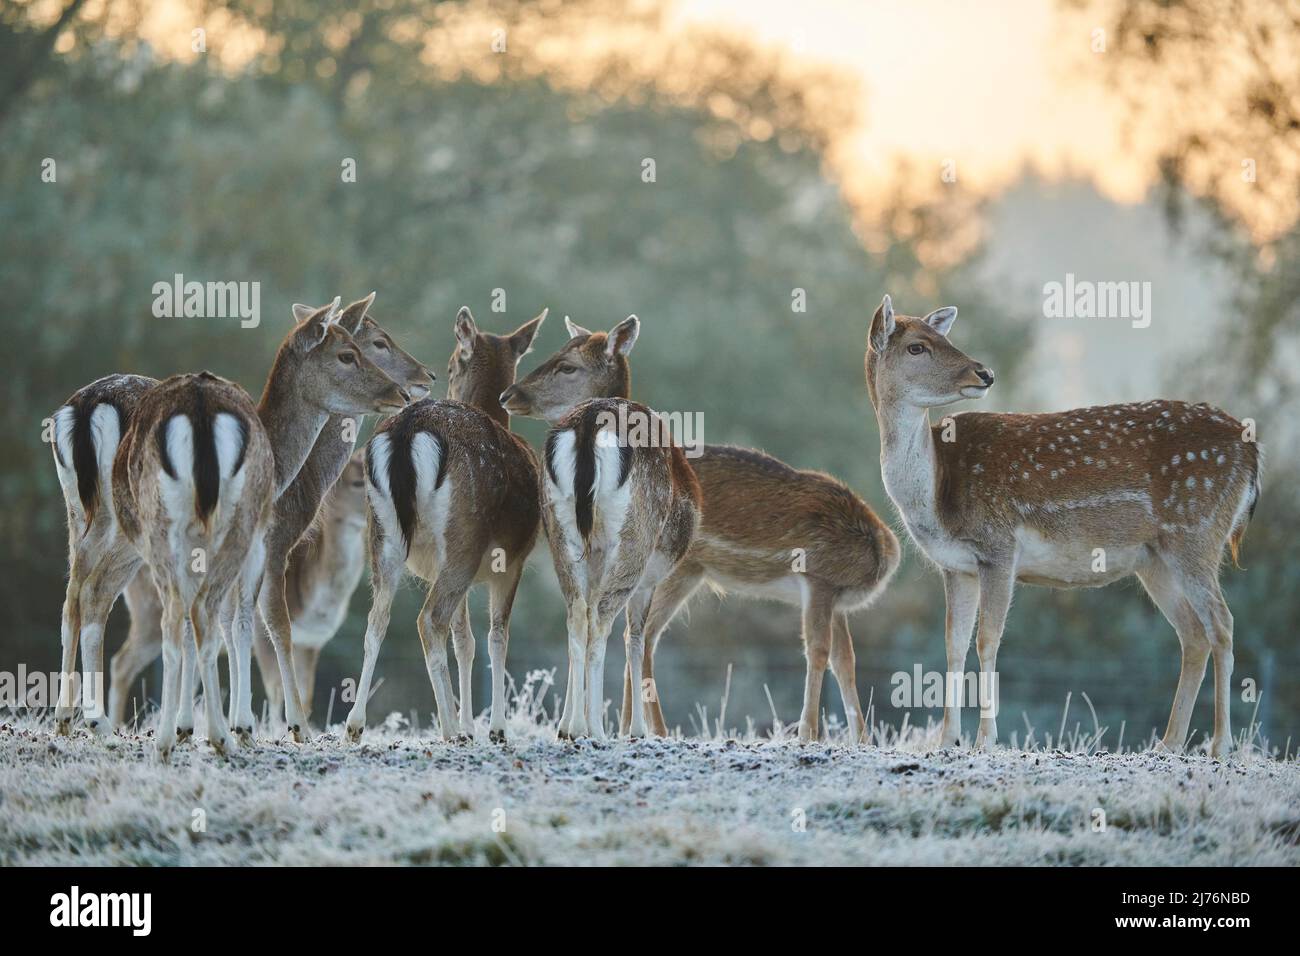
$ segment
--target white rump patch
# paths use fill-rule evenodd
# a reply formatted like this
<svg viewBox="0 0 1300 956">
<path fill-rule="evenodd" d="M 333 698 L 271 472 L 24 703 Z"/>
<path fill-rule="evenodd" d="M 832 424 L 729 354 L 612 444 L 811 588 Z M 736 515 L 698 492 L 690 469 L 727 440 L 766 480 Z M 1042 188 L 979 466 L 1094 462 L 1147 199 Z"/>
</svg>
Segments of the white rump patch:
<svg viewBox="0 0 1300 956">
<path fill-rule="evenodd" d="M 367 447 L 366 454 L 368 470 L 374 477 L 374 482 L 385 498 L 391 498 L 391 490 L 389 480 L 389 467 L 391 456 L 391 441 L 386 433 L 381 433 L 372 438 Z M 373 495 L 373 487 L 368 480 L 367 485 L 368 497 Z"/>
<path fill-rule="evenodd" d="M 576 467 L 576 433 L 572 430 L 557 432 L 553 446 L 553 453 L 551 457 L 551 467 L 554 472 L 554 480 L 550 479 L 550 469 L 547 475 L 548 484 L 554 492 L 552 497 L 560 499 L 572 499 L 574 495 L 574 487 Z"/>
<path fill-rule="evenodd" d="M 159 471 L 159 491 L 165 513 L 175 522 L 187 524 L 194 513 L 194 487 L 193 480 L 194 456 L 194 438 L 192 424 L 186 414 L 176 414 L 165 423 L 164 430 L 164 447 L 175 478 L 170 477 L 162 467 Z"/>
</svg>

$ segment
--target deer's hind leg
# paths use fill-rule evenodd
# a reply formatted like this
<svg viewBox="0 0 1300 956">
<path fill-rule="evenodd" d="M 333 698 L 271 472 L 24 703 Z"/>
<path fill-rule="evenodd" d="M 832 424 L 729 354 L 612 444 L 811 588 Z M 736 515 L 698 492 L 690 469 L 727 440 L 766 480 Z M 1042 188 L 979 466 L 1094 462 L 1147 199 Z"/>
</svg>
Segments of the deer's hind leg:
<svg viewBox="0 0 1300 956">
<path fill-rule="evenodd" d="M 682 561 L 654 590 L 643 629 L 644 649 L 641 680 L 648 727 L 657 736 L 667 736 L 668 731 L 663 715 L 661 701 L 661 689 L 655 678 L 654 657 L 658 643 L 663 633 L 681 608 L 698 589 L 704 580 L 703 567 L 691 561 Z M 619 732 L 625 735 L 630 731 L 633 686 L 629 666 L 625 671 L 624 693 Z"/>
<path fill-rule="evenodd" d="M 1184 594 L 1176 576 L 1161 559 L 1157 558 L 1138 572 L 1138 577 L 1153 602 L 1176 632 L 1181 647 L 1181 664 L 1179 678 L 1167 727 L 1161 742 L 1163 747 L 1172 752 L 1181 752 L 1186 745 L 1193 708 L 1203 680 L 1211 649 L 1211 644 L 1196 614 Z"/>
<path fill-rule="evenodd" d="M 520 558 L 506 573 L 493 578 L 489 590 L 489 602 L 491 623 L 489 634 L 489 649 L 492 684 L 492 703 L 489 739 L 496 743 L 506 743 L 506 716 L 507 704 L 505 687 L 510 618 L 514 601 L 524 565 L 524 559 Z"/>
<path fill-rule="evenodd" d="M 155 744 L 157 757 L 163 763 L 168 763 L 177 738 L 176 729 L 176 718 L 179 701 L 181 669 L 183 663 L 182 644 L 185 638 L 185 622 L 189 611 L 184 607 L 181 596 L 174 587 L 168 585 L 165 589 L 163 619 L 163 683 Z"/>
<path fill-rule="evenodd" d="M 457 664 L 457 673 L 459 688 L 459 735 L 467 741 L 474 740 L 473 677 L 473 663 L 475 655 L 475 647 L 468 605 L 467 595 L 455 611 L 450 622 L 451 638 Z"/>
<path fill-rule="evenodd" d="M 832 636 L 830 652 L 830 667 L 840 691 L 845 711 L 848 743 L 852 746 L 865 741 L 865 722 L 856 685 L 856 661 L 852 638 L 846 613 L 840 612 L 834 615 L 832 623 Z"/>
<path fill-rule="evenodd" d="M 233 743 L 221 706 L 221 694 L 218 669 L 218 656 L 220 645 L 215 629 L 219 611 L 222 601 L 218 598 L 205 596 L 196 601 L 190 617 L 194 638 L 195 662 L 202 682 L 209 743 L 218 754 L 223 756 L 232 750 Z"/>
<path fill-rule="evenodd" d="M 143 563 L 134 549 L 127 545 L 108 551 L 86 578 L 81 588 L 78 604 L 80 620 L 82 659 L 82 702 L 83 716 L 89 729 L 98 736 L 111 733 L 111 722 L 105 710 L 103 644 L 108 617 L 115 602 Z"/>
<path fill-rule="evenodd" d="M 434 691 L 443 739 L 449 742 L 455 738 L 457 712 L 452 689 L 447 651 L 447 643 L 452 621 L 465 599 L 466 594 L 472 582 L 472 574 L 460 573 L 446 567 L 431 588 L 418 620 L 418 629 L 425 657 L 426 668 Z"/>
<path fill-rule="evenodd" d="M 821 690 L 830 653 L 834 597 L 833 592 L 815 584 L 810 584 L 805 595 L 803 605 L 803 638 L 806 661 L 806 677 L 803 704 L 799 725 L 799 738 L 801 742 L 817 741 L 819 734 L 819 715 Z"/>
<path fill-rule="evenodd" d="M 1218 759 L 1226 755 L 1232 746 L 1230 719 L 1231 677 L 1234 663 L 1233 646 L 1233 617 L 1223 597 L 1217 578 L 1217 554 L 1213 566 L 1194 567 L 1181 575 L 1182 590 L 1208 638 L 1214 666 L 1215 705 L 1214 710 L 1214 730 L 1211 745 L 1211 756 Z"/>
</svg>

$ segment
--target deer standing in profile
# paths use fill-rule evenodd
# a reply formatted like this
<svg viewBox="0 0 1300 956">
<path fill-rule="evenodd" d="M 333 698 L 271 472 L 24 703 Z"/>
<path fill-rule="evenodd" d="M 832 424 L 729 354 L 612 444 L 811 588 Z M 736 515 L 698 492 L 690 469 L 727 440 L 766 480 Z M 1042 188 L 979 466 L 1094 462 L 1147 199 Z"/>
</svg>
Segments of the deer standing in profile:
<svg viewBox="0 0 1300 956">
<path fill-rule="evenodd" d="M 691 463 L 702 490 L 702 523 L 686 555 L 657 586 L 646 614 L 629 614 L 625 640 L 627 656 L 620 730 L 626 734 L 642 733 L 635 709 L 645 706 L 653 733 L 668 734 L 661 707 L 662 687 L 654 678 L 654 655 L 660 636 L 684 604 L 707 581 L 714 589 L 802 606 L 806 677 L 799 732 L 802 741 L 817 739 L 822 680 L 828 663 L 842 693 L 850 743 L 861 740 L 865 725 L 856 686 L 854 652 L 847 614 L 868 605 L 884 588 L 899 564 L 900 550 L 895 535 L 853 491 L 829 475 L 797 469 L 759 451 L 707 444 Z M 513 414 L 540 417 L 555 424 L 578 403 L 593 397 L 629 397 L 630 389 L 629 355 L 639 324 L 633 316 L 610 331 L 593 333 L 566 320 L 570 341 L 500 398 Z"/>
<path fill-rule="evenodd" d="M 1211 654 L 1214 662 L 1215 714 L 1211 754 L 1220 758 L 1231 746 L 1229 707 L 1233 658 L 1233 621 L 1217 577 L 1226 547 L 1235 559 L 1261 489 L 1261 451 L 1241 423 L 1211 406 L 1161 400 L 1038 414 L 963 413 L 950 418 L 951 428 L 931 425 L 928 409 L 987 394 L 994 374 L 958 350 L 947 338 L 958 310 L 944 306 L 921 318 L 896 315 L 887 294 L 871 321 L 865 364 L 867 386 L 879 421 L 883 483 L 915 542 L 942 571 L 947 605 L 946 638 L 949 685 L 962 674 L 978 610 L 977 656 L 996 698 L 996 658 L 1016 581 L 1060 588 L 1097 587 L 1134 574 L 1175 629 L 1182 648 L 1182 669 L 1162 746 L 1177 752 L 1186 742 L 1192 708 Z M 947 747 L 960 742 L 960 696 L 947 694 L 940 740 Z M 976 746 L 996 742 L 995 717 L 981 714 Z"/>
<path fill-rule="evenodd" d="M 206 372 L 169 378 L 144 394 L 115 457 L 112 476 L 113 504 L 121 532 L 147 564 L 162 602 L 164 679 L 156 746 L 159 759 L 167 762 L 175 742 L 187 620 L 190 626 L 206 702 L 209 743 L 221 754 L 231 747 L 231 738 L 220 705 L 220 686 L 217 671 L 217 618 L 230 593 L 260 575 L 261 537 L 270 518 L 274 473 L 272 449 L 248 394 L 240 387 Z"/>
<path fill-rule="evenodd" d="M 315 412 L 280 430 L 284 441 L 294 448 L 298 465 L 277 480 L 278 494 L 266 540 L 266 569 L 256 600 L 264 631 L 275 653 L 286 722 L 294 739 L 302 741 L 308 718 L 298 691 L 292 649 L 292 616 L 286 582 L 291 553 L 314 521 L 322 500 L 335 484 L 352 454 L 365 413 L 389 414 L 400 409 L 405 401 L 428 394 L 435 378 L 427 368 L 402 350 L 368 313 L 376 296 L 374 292 L 344 309 L 336 322 L 339 336 L 351 341 L 352 355 L 387 379 L 391 390 L 378 403 L 359 394 L 346 401 L 314 403 Z M 269 414 L 290 395 L 287 389 L 272 390 L 270 379 L 262 401 Z M 238 726 L 244 726 L 251 737 L 251 698 L 243 696 Z M 301 322 L 312 313 L 311 306 L 294 305 L 294 317 Z M 251 635 L 253 629 L 251 611 L 238 632 Z M 245 687 L 252 676 L 246 656 L 241 661 Z M 297 457 L 305 444 L 305 459 Z M 280 455 L 274 432 L 273 443 Z M 403 401 L 391 401 L 394 394 Z"/>
<path fill-rule="evenodd" d="M 475 650 L 466 594 L 475 583 L 488 584 L 490 611 L 489 651 L 492 677 L 491 741 L 505 742 L 505 671 L 511 610 L 523 568 L 539 531 L 539 489 L 537 461 L 529 445 L 509 430 L 509 417 L 496 398 L 514 380 L 517 361 L 528 352 L 546 311 L 505 337 L 479 331 L 468 308 L 461 308 L 455 320 L 456 347 L 448 366 L 448 399 L 419 401 L 381 424 L 366 447 L 369 546 L 374 596 L 365 634 L 363 667 L 345 732 L 355 742 L 363 732 L 375 665 L 389 622 L 393 597 L 406 569 L 431 584 L 417 623 L 444 739 L 473 738 L 472 667 Z M 453 641 L 460 687 L 459 722 L 445 646 L 449 632 Z"/>
<path fill-rule="evenodd" d="M 83 707 L 89 727 L 98 734 L 111 727 L 97 694 L 103 669 L 102 650 L 103 629 L 112 605 L 140 568 L 140 551 L 122 531 L 117 513 L 103 503 L 113 482 L 104 465 L 120 454 L 121 443 L 139 408 L 158 383 L 141 377 L 119 375 L 102 379 L 75 394 L 54 415 L 54 454 L 69 513 L 71 568 L 63 625 L 63 673 L 72 674 L 80 641 L 84 674 Z M 354 338 L 339 326 L 338 299 L 330 306 L 312 312 L 296 325 L 279 348 L 257 415 L 273 447 L 277 494 L 293 481 L 330 416 L 400 409 L 408 395 L 361 352 Z M 220 616 L 231 650 L 231 724 L 251 739 L 250 662 L 253 604 L 258 592 L 258 581 L 242 580 Z M 59 732 L 67 733 L 73 709 L 68 680 L 63 680 L 56 717 Z M 194 665 L 184 669 L 178 714 L 192 708 Z M 187 734 L 192 723 L 179 729 Z"/>
<path fill-rule="evenodd" d="M 365 503 L 363 452 L 356 451 L 323 502 L 314 525 L 292 551 L 285 579 L 292 621 L 295 677 L 306 714 L 311 715 L 314 682 L 321 649 L 339 629 L 365 566 Z M 125 724 L 129 689 L 144 668 L 154 661 L 162 650 L 162 603 L 146 569 L 141 569 L 122 594 L 130 613 L 130 628 L 127 639 L 112 659 L 108 711 L 114 727 Z M 255 623 L 254 653 L 272 714 L 282 711 L 283 703 L 277 660 L 260 618 Z M 185 715 L 186 700 L 183 695 L 177 721 L 179 728 L 192 727 L 192 716 Z"/>
</svg>

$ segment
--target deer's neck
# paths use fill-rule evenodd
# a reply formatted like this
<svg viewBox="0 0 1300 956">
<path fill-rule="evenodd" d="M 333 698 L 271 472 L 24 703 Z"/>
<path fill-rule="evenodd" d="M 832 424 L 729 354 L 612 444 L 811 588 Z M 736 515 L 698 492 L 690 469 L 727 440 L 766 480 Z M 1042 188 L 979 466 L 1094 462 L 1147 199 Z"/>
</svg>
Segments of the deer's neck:
<svg viewBox="0 0 1300 956">
<path fill-rule="evenodd" d="M 258 415 L 267 433 L 275 459 L 275 495 L 278 499 L 293 481 L 303 466 L 331 416 L 327 413 L 307 405 L 301 398 L 291 376 L 278 375 L 274 368 L 258 408 Z"/>
<path fill-rule="evenodd" d="M 488 383 L 470 383 L 456 399 L 481 411 L 508 431 L 510 427 L 510 416 L 500 403 L 499 397 L 504 390 L 510 386 L 511 382 L 499 383 L 486 382 Z"/>
<path fill-rule="evenodd" d="M 936 534 L 940 531 L 937 503 L 940 461 L 935 448 L 928 410 L 901 404 L 878 415 L 880 428 L 882 475 L 885 488 L 911 531 Z"/>
</svg>

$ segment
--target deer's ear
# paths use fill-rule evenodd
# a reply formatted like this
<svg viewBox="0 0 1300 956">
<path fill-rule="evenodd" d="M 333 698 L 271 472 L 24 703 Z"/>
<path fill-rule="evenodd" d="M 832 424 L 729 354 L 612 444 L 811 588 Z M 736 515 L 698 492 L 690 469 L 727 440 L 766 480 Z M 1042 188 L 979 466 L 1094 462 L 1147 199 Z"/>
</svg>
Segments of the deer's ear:
<svg viewBox="0 0 1300 956">
<path fill-rule="evenodd" d="M 872 346 L 877 352 L 883 352 L 889 338 L 896 329 L 896 322 L 891 297 L 885 294 L 880 305 L 873 316 L 871 323 L 869 335 Z"/>
<path fill-rule="evenodd" d="M 318 310 L 314 307 L 299 303 L 295 303 L 292 307 L 292 313 L 295 325 L 302 322 Z"/>
<path fill-rule="evenodd" d="M 296 327 L 292 335 L 294 344 L 297 349 L 304 352 L 312 350 L 321 344 L 328 337 L 329 327 L 336 322 L 340 300 L 337 296 L 331 304 L 316 310 L 305 320 Z"/>
<path fill-rule="evenodd" d="M 958 313 L 957 307 L 945 306 L 933 311 L 924 318 L 924 322 L 939 334 L 946 336 L 954 323 Z"/>
<path fill-rule="evenodd" d="M 628 354 L 632 349 L 639 334 L 639 320 L 636 315 L 631 315 L 616 326 L 608 334 L 606 346 L 606 355 L 611 358 L 616 354 Z"/>
<path fill-rule="evenodd" d="M 589 337 L 592 333 L 587 329 L 576 324 L 566 314 L 565 319 L 566 330 L 571 338 L 584 337 Z"/>
<path fill-rule="evenodd" d="M 360 329 L 363 321 L 376 296 L 376 292 L 372 291 L 368 296 L 352 303 L 342 310 L 338 320 L 339 325 L 351 334 L 355 335 Z"/>
<path fill-rule="evenodd" d="M 455 319 L 455 335 L 460 348 L 466 357 L 472 354 L 475 341 L 478 331 L 470 310 L 467 306 L 462 306 Z"/>
<path fill-rule="evenodd" d="M 522 325 L 509 336 L 509 343 L 517 361 L 532 350 L 534 338 L 548 314 L 549 309 L 544 309 L 538 316 Z"/>
</svg>

